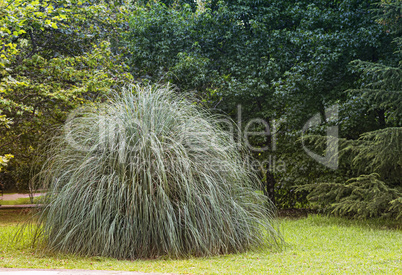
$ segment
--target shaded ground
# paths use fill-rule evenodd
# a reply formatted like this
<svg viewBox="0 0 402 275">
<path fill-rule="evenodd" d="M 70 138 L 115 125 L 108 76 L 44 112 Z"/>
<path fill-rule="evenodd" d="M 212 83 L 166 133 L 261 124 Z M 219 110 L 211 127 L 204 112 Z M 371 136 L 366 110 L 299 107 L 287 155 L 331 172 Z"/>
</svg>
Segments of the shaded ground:
<svg viewBox="0 0 402 275">
<path fill-rule="evenodd" d="M 0 208 L 0 230 L 1 232 L 1 227 L 7 226 L 11 224 L 14 224 L 26 221 L 29 217 L 30 211 L 33 211 L 33 209 L 26 208 L 14 209 L 10 209 L 6 208 L 2 205 Z"/>
<path fill-rule="evenodd" d="M 317 214 L 317 211 L 312 209 L 303 209 L 291 208 L 289 209 L 279 209 L 278 211 L 278 215 L 279 217 L 296 218 L 301 218 L 306 217 L 310 214 Z"/>
</svg>

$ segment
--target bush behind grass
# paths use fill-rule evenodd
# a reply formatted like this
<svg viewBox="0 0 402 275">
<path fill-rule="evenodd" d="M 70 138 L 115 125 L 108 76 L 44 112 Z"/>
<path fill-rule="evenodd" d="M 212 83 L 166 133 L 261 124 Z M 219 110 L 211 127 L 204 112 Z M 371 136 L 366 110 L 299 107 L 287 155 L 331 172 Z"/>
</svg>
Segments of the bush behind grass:
<svg viewBox="0 0 402 275">
<path fill-rule="evenodd" d="M 217 118 L 177 95 L 168 87 L 145 87 L 135 86 L 114 97 L 109 103 L 75 113 L 75 117 L 67 122 L 64 135 L 55 139 L 50 158 L 38 179 L 48 191 L 38 218 L 39 227 L 33 240 L 52 250 L 83 255 L 116 257 L 120 259 L 152 258 L 165 255 L 170 257 L 203 256 L 240 252 L 272 246 L 279 247 L 283 240 L 275 228 L 273 217 L 275 213 L 273 204 L 268 204 L 265 196 L 255 191 L 259 184 L 256 176 L 250 173 L 243 164 L 241 154 L 230 135 L 218 127 Z"/>
</svg>

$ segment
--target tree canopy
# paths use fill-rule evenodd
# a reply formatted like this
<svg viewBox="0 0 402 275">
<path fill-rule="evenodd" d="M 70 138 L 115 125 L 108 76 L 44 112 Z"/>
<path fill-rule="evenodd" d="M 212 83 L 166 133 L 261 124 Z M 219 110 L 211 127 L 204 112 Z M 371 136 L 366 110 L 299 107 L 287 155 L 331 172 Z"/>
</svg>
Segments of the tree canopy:
<svg viewBox="0 0 402 275">
<path fill-rule="evenodd" d="M 261 133 L 269 129 L 269 134 L 249 136 L 250 148 L 270 148 L 270 150 L 255 150 L 251 153 L 264 184 L 263 190 L 281 207 L 332 205 L 326 209 L 342 215 L 379 216 L 386 212 L 395 214 L 398 210 L 401 185 L 401 126 L 402 122 L 401 101 L 401 31 L 401 0 L 353 0 L 281 0 L 217 0 L 203 1 L 179 0 L 103 1 L 99 0 L 43 1 L 20 1 L 5 0 L 0 5 L 0 36 L 3 44 L 0 57 L 0 155 L 10 154 L 14 155 L 2 177 L 26 186 L 34 159 L 42 154 L 39 149 L 53 133 L 56 125 L 62 125 L 68 112 L 80 106 L 108 100 L 109 92 L 119 86 L 132 82 L 149 84 L 174 83 L 178 93 L 195 97 L 198 102 L 215 112 L 228 114 L 236 121 L 242 132 L 246 129 Z M 364 193 L 374 186 L 389 193 L 387 201 L 382 204 L 380 212 L 370 211 L 341 210 L 340 200 L 348 201 L 352 192 L 366 188 Z M 331 169 L 311 158 L 305 151 L 314 152 L 318 156 L 326 155 L 332 149 L 326 146 L 330 139 L 325 136 L 331 127 L 337 127 L 336 142 L 339 146 L 336 169 Z M 329 188 L 334 188 L 336 195 L 322 196 Z M 370 195 L 361 195 L 361 201 L 374 200 Z M 332 107 L 337 110 L 335 117 L 327 117 Z M 312 127 L 312 118 L 320 119 L 322 123 Z"/>
<path fill-rule="evenodd" d="M 0 104 L 2 127 L 0 138 L 2 142 L 0 152 L 11 153 L 16 156 L 10 168 L 13 172 L 14 182 L 26 188 L 33 162 L 40 159 L 39 149 L 56 130 L 57 126 L 63 123 L 69 111 L 83 104 L 104 100 L 111 87 L 133 79 L 126 71 L 126 66 L 118 54 L 112 53 L 113 41 L 124 30 L 128 11 L 124 5 L 110 4 L 100 1 L 20 1 L 9 0 L 1 2 L 0 11 L 1 40 L 3 45 L 0 58 Z"/>
</svg>

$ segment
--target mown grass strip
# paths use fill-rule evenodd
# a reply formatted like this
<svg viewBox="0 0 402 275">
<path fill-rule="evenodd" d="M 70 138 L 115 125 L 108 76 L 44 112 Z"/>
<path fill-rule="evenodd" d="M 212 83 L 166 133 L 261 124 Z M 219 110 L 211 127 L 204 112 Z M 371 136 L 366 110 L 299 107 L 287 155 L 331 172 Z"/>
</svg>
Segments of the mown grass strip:
<svg viewBox="0 0 402 275">
<path fill-rule="evenodd" d="M 179 260 L 172 260 L 161 258 L 150 260 L 141 260 L 131 261 L 100 257 L 79 257 L 72 255 L 44 253 L 29 247 L 29 243 L 9 243 L 18 221 L 24 220 L 24 215 L 19 211 L 14 211 L 4 215 L 0 210 L 0 267 L 90 269 L 117 270 L 152 272 L 162 272 L 182 274 L 296 274 L 304 273 L 321 274 L 353 273 L 360 274 L 374 273 L 401 274 L 402 270 L 402 225 L 392 221 L 375 220 L 365 221 L 358 221 L 315 215 L 299 219 L 281 219 L 281 227 L 288 246 L 283 252 L 268 251 L 252 252 L 205 258 L 191 258 Z"/>
</svg>

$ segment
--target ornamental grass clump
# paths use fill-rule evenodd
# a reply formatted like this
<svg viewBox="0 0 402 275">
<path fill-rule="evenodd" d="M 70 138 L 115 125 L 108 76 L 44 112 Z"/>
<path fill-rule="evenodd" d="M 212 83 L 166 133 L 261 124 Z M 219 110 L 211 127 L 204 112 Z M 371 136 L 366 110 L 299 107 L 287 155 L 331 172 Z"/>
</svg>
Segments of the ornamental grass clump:
<svg viewBox="0 0 402 275">
<path fill-rule="evenodd" d="M 140 258 L 202 256 L 245 251 L 249 249 L 280 246 L 281 238 L 274 226 L 274 211 L 272 205 L 266 205 L 267 198 L 255 190 L 258 185 L 256 178 L 242 163 L 241 153 L 229 134 L 219 128 L 216 117 L 177 95 L 168 87 L 144 87 L 134 86 L 115 96 L 109 103 L 77 112 L 66 122 L 63 135 L 55 139 L 51 157 L 38 177 L 48 190 L 38 217 L 39 226 L 34 239 L 52 250 L 83 255 L 94 255 L 128 259 Z"/>
</svg>

